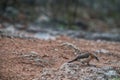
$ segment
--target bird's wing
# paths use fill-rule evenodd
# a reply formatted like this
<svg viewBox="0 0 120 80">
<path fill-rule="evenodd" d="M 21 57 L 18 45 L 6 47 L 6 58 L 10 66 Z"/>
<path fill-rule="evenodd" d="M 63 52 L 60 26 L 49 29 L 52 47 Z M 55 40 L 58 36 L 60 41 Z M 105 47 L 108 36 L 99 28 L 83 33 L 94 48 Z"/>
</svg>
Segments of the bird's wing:
<svg viewBox="0 0 120 80">
<path fill-rule="evenodd" d="M 88 53 L 84 53 L 86 54 L 81 54 L 76 57 L 76 58 L 81 59 L 87 58 L 91 55 Z"/>
<path fill-rule="evenodd" d="M 81 54 L 79 55 L 74 59 L 68 62 L 69 63 L 76 61 L 80 59 L 88 58 L 89 57 L 89 53 L 85 53 L 87 54 Z"/>
</svg>

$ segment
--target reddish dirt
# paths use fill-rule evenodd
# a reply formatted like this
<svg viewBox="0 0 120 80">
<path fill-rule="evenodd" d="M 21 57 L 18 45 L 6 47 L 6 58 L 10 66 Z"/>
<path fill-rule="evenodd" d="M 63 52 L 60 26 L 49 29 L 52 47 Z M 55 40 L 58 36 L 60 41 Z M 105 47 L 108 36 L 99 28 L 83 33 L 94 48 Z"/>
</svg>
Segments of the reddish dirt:
<svg viewBox="0 0 120 80">
<path fill-rule="evenodd" d="M 95 64 L 97 67 L 106 66 L 111 66 L 115 68 L 119 73 L 120 71 L 120 44 L 119 42 L 115 42 L 99 41 L 101 42 L 96 41 L 80 39 L 74 39 L 67 37 L 64 36 L 60 37 L 55 40 L 49 40 L 31 39 L 10 38 L 0 38 L 0 80 L 31 80 L 36 77 L 40 75 L 43 68 L 47 67 L 50 68 L 59 68 L 63 63 L 67 62 L 75 57 L 74 52 L 74 51 L 67 47 L 66 46 L 62 47 L 60 45 L 65 42 L 69 42 L 77 46 L 82 51 L 84 51 L 93 52 L 97 50 L 104 49 L 109 51 L 110 52 L 105 54 L 101 53 L 99 54 L 100 62 L 92 61 L 91 64 Z M 37 57 L 33 56 L 25 57 L 25 55 L 30 55 L 28 54 L 32 51 L 33 53 L 33 51 L 37 53 Z M 34 58 L 38 58 L 43 60 L 45 61 L 37 62 L 32 58 Z"/>
</svg>

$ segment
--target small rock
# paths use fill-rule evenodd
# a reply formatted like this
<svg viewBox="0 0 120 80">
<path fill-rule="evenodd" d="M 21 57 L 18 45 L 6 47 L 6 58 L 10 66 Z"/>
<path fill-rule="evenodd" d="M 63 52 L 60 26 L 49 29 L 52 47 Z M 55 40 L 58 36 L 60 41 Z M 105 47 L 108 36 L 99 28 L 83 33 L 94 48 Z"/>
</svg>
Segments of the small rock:
<svg viewBox="0 0 120 80">
<path fill-rule="evenodd" d="M 109 77 L 117 77 L 118 75 L 116 71 L 115 70 L 111 70 L 105 73 L 104 74 Z"/>
<path fill-rule="evenodd" d="M 37 55 L 38 53 L 34 51 L 31 51 L 30 54 L 32 54 Z"/>
<path fill-rule="evenodd" d="M 113 67 L 109 66 L 105 66 L 100 69 L 103 69 L 104 71 L 113 70 Z"/>
<path fill-rule="evenodd" d="M 34 33 L 39 32 L 42 30 L 40 26 L 29 24 L 31 25 L 27 25 L 30 27 L 27 27 L 27 31 L 30 32 Z"/>
<path fill-rule="evenodd" d="M 38 32 L 40 33 L 37 33 L 33 36 L 36 38 L 42 39 L 45 40 L 50 40 L 48 39 L 55 40 L 56 38 L 56 36 L 51 35 L 48 33 L 44 33 Z"/>
<path fill-rule="evenodd" d="M 109 51 L 105 49 L 99 49 L 101 50 L 97 50 L 94 52 L 101 53 L 105 53 L 103 54 L 108 53 L 109 53 Z"/>
<path fill-rule="evenodd" d="M 15 27 L 19 29 L 22 29 L 23 27 L 23 25 L 21 24 L 15 24 Z"/>
<path fill-rule="evenodd" d="M 42 22 L 46 22 L 50 21 L 49 17 L 45 16 L 46 15 L 42 15 L 39 17 L 38 18 L 36 22 L 39 22 L 37 23 Z"/>
<path fill-rule="evenodd" d="M 28 53 L 24 55 L 22 56 L 24 57 L 37 57 L 38 53 L 33 51 L 32 51 Z"/>
<path fill-rule="evenodd" d="M 7 27 L 6 30 L 7 31 L 11 32 L 15 32 L 16 31 L 13 25 L 11 25 Z"/>
<path fill-rule="evenodd" d="M 58 49 L 56 48 L 53 50 L 58 51 Z"/>
</svg>

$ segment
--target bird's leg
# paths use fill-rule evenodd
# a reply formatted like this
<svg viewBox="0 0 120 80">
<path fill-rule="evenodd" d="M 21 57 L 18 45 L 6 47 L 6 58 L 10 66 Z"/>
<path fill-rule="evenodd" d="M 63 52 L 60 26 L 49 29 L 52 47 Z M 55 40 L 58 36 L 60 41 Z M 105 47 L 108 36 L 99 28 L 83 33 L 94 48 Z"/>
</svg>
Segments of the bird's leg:
<svg viewBox="0 0 120 80">
<path fill-rule="evenodd" d="M 82 61 L 81 62 L 82 64 L 86 64 Z"/>
<path fill-rule="evenodd" d="M 87 64 L 86 62 L 87 66 L 90 66 L 91 64 L 90 65 L 88 61 Z"/>
<path fill-rule="evenodd" d="M 87 62 L 87 66 L 95 67 L 97 66 L 89 63 L 88 64 Z"/>
</svg>

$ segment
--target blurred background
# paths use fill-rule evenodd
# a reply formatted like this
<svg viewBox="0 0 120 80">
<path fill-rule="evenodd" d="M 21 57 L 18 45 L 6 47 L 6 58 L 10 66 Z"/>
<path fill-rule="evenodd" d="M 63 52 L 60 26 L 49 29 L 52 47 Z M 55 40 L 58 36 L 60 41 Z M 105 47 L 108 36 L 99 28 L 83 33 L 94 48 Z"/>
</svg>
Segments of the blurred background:
<svg viewBox="0 0 120 80">
<path fill-rule="evenodd" d="M 55 37 L 61 35 L 66 35 L 75 38 L 81 38 L 97 40 L 119 41 L 120 41 L 120 0 L 0 0 L 0 34 L 7 34 L 11 35 L 16 36 L 16 34 L 22 34 L 23 36 L 27 35 L 27 36 L 31 35 L 38 38 L 45 39 L 55 39 Z"/>
</svg>

